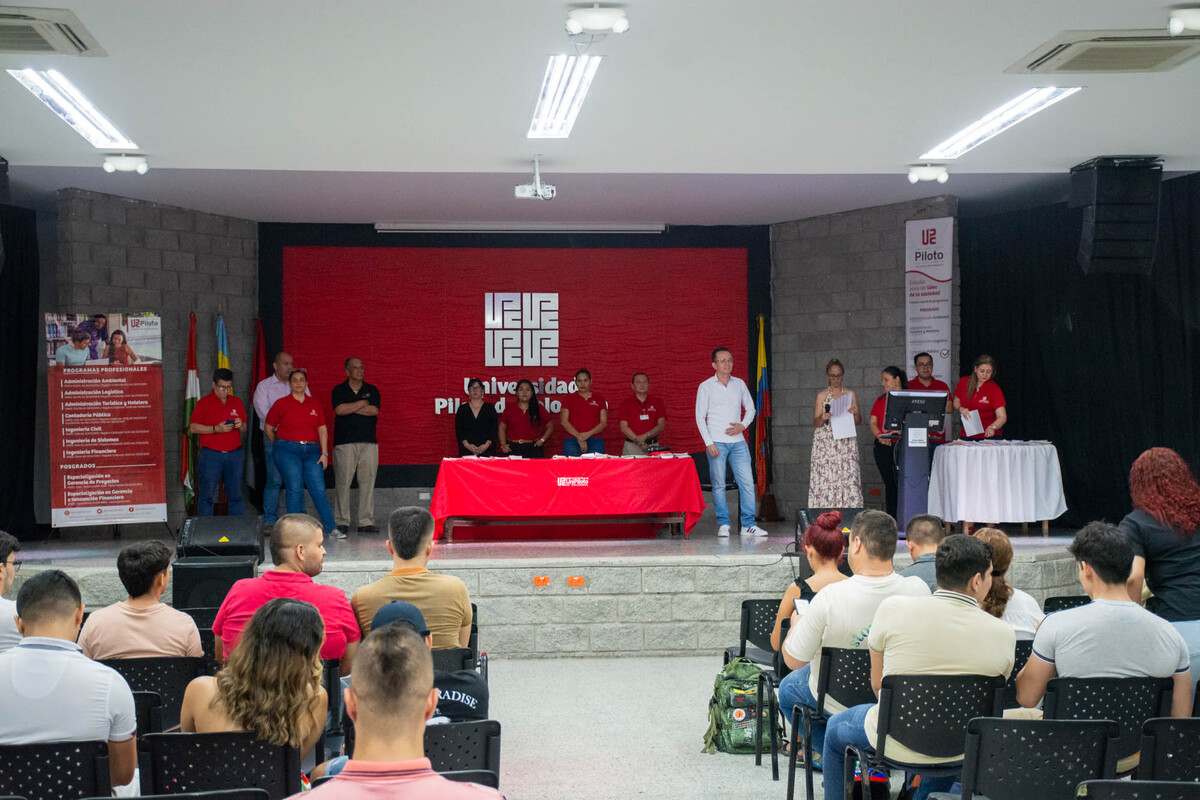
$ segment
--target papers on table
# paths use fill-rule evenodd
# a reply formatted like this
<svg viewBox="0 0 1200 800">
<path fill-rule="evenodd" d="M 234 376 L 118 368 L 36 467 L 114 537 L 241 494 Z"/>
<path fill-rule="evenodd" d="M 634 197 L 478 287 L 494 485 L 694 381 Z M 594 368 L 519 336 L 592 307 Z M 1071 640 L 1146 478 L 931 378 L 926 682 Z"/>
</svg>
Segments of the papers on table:
<svg viewBox="0 0 1200 800">
<path fill-rule="evenodd" d="M 830 403 L 831 423 L 831 430 L 834 439 L 841 439 L 856 438 L 856 433 L 854 420 L 849 411 L 852 398 L 851 394 L 845 393 L 839 397 L 831 399 Z"/>
<path fill-rule="evenodd" d="M 972 436 L 984 434 L 984 428 L 982 424 L 980 415 L 978 410 L 962 409 L 960 413 L 964 436 Z"/>
</svg>

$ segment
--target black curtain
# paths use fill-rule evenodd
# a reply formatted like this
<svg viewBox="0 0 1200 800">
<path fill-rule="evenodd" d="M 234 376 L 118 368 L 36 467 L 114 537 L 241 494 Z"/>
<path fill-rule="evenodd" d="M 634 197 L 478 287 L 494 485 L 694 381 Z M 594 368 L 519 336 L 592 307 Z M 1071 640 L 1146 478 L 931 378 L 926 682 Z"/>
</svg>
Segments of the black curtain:
<svg viewBox="0 0 1200 800">
<path fill-rule="evenodd" d="M 0 204 L 0 441 L 4 450 L 0 460 L 0 528 L 21 539 L 31 538 L 34 527 L 33 486 L 38 357 L 45 351 L 39 321 L 39 261 L 34 211 Z"/>
<path fill-rule="evenodd" d="M 962 277 L 962 367 L 965 374 L 979 353 L 989 353 L 998 360 L 997 380 L 1007 397 L 1008 438 L 1051 440 L 1058 446 L 1069 510 L 1064 522 L 1075 526 L 1091 519 L 1119 520 L 1130 508 L 1127 480 L 1130 463 L 1147 447 L 1168 446 L 1178 451 L 1195 469 L 1200 463 L 1200 174 L 1163 183 L 1156 259 L 1151 276 L 1084 274 L 1076 261 L 1083 212 L 1061 204 L 960 221 L 960 261 Z"/>
</svg>

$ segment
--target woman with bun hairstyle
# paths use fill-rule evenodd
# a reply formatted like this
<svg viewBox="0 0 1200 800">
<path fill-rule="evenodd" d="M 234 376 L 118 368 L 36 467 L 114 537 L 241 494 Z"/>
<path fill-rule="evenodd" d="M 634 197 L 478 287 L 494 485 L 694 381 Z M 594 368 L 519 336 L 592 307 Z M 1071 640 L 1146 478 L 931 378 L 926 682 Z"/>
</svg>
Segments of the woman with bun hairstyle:
<svg viewBox="0 0 1200 800">
<path fill-rule="evenodd" d="M 997 528 L 985 527 L 976 530 L 973 536 L 990 546 L 992 554 L 993 580 L 991 589 L 981 604 L 982 609 L 994 617 L 999 618 L 1013 628 L 1017 640 L 1032 640 L 1044 616 L 1038 602 L 1029 594 L 1010 585 L 1006 578 L 1014 555 L 1011 542 L 1005 533 Z"/>
<path fill-rule="evenodd" d="M 771 637 L 772 650 L 778 651 L 781 645 L 781 624 L 784 618 L 792 617 L 793 623 L 798 619 L 798 600 L 803 601 L 799 606 L 805 606 L 819 590 L 830 584 L 846 579 L 846 575 L 839 571 L 846 537 L 841 532 L 841 512 L 829 511 L 819 515 L 816 521 L 805 530 L 801 543 L 813 574 L 803 579 L 798 577 L 787 587 L 779 606 Z"/>
</svg>

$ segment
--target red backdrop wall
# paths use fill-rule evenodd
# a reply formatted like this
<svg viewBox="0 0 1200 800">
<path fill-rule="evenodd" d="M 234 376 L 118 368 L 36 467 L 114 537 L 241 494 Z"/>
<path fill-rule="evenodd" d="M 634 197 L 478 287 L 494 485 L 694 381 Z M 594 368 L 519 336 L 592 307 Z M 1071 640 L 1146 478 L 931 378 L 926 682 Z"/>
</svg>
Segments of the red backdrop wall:
<svg viewBox="0 0 1200 800">
<path fill-rule="evenodd" d="M 431 464 L 456 453 L 452 407 L 442 408 L 446 399 L 465 399 L 465 377 L 501 380 L 553 378 L 569 383 L 579 366 L 591 369 L 595 390 L 609 401 L 608 453 L 620 452 L 621 438 L 615 419 L 616 406 L 631 393 L 630 376 L 639 369 L 651 375 L 651 392 L 664 398 L 668 411 L 664 442 L 676 450 L 699 451 L 703 446 L 692 420 L 696 385 L 711 374 L 709 352 L 716 343 L 730 347 L 735 357 L 735 374 L 750 382 L 747 342 L 747 254 L 745 248 L 578 248 L 287 247 L 283 249 L 283 329 L 285 346 L 309 373 L 312 392 L 323 401 L 331 422 L 330 390 L 345 378 L 342 361 L 350 354 L 364 359 L 367 381 L 378 386 L 383 399 L 379 421 L 380 461 L 385 464 Z M 558 294 L 558 366 L 485 367 L 485 294 L 489 292 L 541 292 Z M 549 452 L 559 452 L 562 431 L 556 431 Z"/>
</svg>

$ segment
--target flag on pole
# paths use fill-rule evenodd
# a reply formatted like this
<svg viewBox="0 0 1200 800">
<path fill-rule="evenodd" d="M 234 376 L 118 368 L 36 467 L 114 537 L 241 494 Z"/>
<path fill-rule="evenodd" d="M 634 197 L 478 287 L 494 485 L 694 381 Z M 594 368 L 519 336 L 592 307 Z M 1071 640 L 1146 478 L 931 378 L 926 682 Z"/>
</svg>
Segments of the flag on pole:
<svg viewBox="0 0 1200 800">
<path fill-rule="evenodd" d="M 188 346 L 186 364 L 187 368 L 181 434 L 180 457 L 180 478 L 185 494 L 185 507 L 190 514 L 196 498 L 196 460 L 198 453 L 198 443 L 196 437 L 189 433 L 190 419 L 196 403 L 200 398 L 200 386 L 197 367 L 196 348 L 196 317 L 193 311 L 189 316 Z"/>
<path fill-rule="evenodd" d="M 771 412 L 771 406 L 767 365 L 767 358 L 765 342 L 764 316 L 760 313 L 757 317 L 758 330 L 756 400 L 757 411 L 755 430 L 756 497 L 761 499 L 768 491 L 768 473 L 770 458 L 769 423 Z"/>
<path fill-rule="evenodd" d="M 217 368 L 221 368 L 230 369 L 229 349 L 227 331 L 223 316 L 218 314 L 216 320 L 216 362 Z"/>
</svg>

